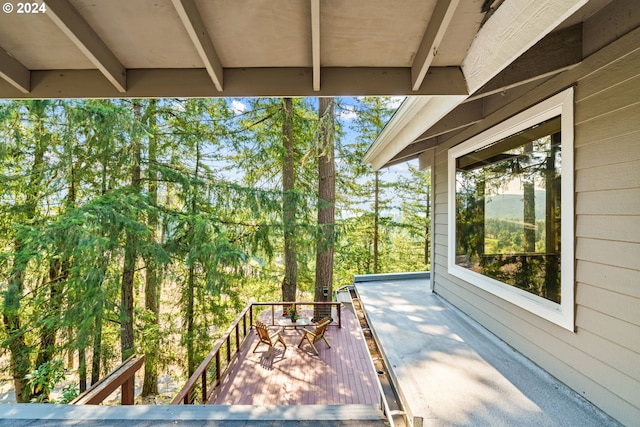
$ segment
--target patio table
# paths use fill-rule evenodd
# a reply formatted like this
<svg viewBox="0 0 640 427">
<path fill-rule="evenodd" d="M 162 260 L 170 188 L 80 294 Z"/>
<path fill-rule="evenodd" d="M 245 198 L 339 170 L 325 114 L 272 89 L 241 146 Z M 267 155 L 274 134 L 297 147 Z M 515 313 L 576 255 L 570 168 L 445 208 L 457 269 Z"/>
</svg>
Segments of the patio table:
<svg viewBox="0 0 640 427">
<path fill-rule="evenodd" d="M 280 326 L 286 329 L 286 328 L 290 328 L 297 329 L 298 327 L 302 327 L 310 325 L 310 319 L 307 317 L 300 317 L 295 321 L 297 322 L 293 322 L 290 318 L 286 317 L 279 320 L 278 321 L 279 326 Z"/>
</svg>

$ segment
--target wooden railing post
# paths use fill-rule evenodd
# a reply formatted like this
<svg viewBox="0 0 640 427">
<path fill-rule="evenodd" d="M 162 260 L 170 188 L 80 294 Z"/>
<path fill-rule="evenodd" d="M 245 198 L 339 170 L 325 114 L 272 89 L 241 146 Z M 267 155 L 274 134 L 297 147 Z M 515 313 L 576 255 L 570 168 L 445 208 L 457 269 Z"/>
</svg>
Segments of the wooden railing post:
<svg viewBox="0 0 640 427">
<path fill-rule="evenodd" d="M 207 402 L 207 372 L 205 368 L 202 373 L 202 404 L 206 404 Z"/>
<path fill-rule="evenodd" d="M 134 405 L 134 385 L 133 376 L 131 376 L 122 384 L 121 389 L 121 405 Z"/>
<path fill-rule="evenodd" d="M 240 325 L 238 324 L 235 329 L 235 346 L 236 352 L 239 351 L 240 335 L 239 331 Z"/>
<path fill-rule="evenodd" d="M 221 379 L 220 360 L 220 356 L 219 352 L 217 353 L 216 354 L 215 362 L 216 366 L 216 379 L 219 380 Z"/>
</svg>

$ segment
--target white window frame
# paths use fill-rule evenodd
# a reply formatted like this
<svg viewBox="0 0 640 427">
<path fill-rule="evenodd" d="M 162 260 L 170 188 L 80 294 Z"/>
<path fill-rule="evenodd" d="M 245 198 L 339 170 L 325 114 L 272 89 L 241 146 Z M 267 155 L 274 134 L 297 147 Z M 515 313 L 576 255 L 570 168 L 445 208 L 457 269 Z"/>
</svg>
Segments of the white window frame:
<svg viewBox="0 0 640 427">
<path fill-rule="evenodd" d="M 570 88 L 557 94 L 452 148 L 448 152 L 448 273 L 464 280 L 473 285 L 564 328 L 571 331 L 575 331 L 575 301 L 574 270 L 575 266 L 574 245 L 575 234 L 574 221 L 574 89 Z M 558 115 L 561 115 L 561 243 L 561 303 L 559 304 L 455 264 L 456 254 L 456 159 Z"/>
</svg>

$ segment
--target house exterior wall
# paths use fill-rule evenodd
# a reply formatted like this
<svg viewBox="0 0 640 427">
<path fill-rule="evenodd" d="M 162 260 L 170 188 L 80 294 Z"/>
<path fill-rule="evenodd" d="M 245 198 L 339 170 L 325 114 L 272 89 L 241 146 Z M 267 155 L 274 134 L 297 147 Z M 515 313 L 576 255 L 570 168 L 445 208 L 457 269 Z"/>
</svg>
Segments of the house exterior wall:
<svg viewBox="0 0 640 427">
<path fill-rule="evenodd" d="M 436 148 L 432 168 L 434 179 L 434 291 L 462 310 L 553 375 L 625 425 L 636 425 L 640 419 L 640 268 L 640 29 L 636 28 L 594 52 L 574 68 L 556 76 L 515 97 L 508 94 L 497 100 L 486 100 L 484 120 L 454 136 Z M 570 86 L 575 86 L 574 154 L 575 200 L 575 332 L 560 327 L 488 293 L 473 285 L 449 274 L 447 270 L 448 236 L 448 185 L 447 156 L 450 148 L 563 90 Z M 584 32 L 598 31 L 595 23 L 585 23 Z"/>
</svg>

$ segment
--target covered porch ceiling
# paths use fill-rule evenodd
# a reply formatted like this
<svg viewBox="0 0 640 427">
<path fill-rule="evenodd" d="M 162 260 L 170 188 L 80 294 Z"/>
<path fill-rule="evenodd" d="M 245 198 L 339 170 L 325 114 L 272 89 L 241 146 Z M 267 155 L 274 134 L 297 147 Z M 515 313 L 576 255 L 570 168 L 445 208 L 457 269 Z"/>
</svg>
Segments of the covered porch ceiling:
<svg viewBox="0 0 640 427">
<path fill-rule="evenodd" d="M 494 0 L 109 0 L 45 0 L 42 7 L 29 6 L 29 13 L 14 0 L 8 0 L 0 16 L 0 98 L 151 97 L 333 96 L 352 95 L 468 95 L 467 86 L 460 65 Z"/>
</svg>

